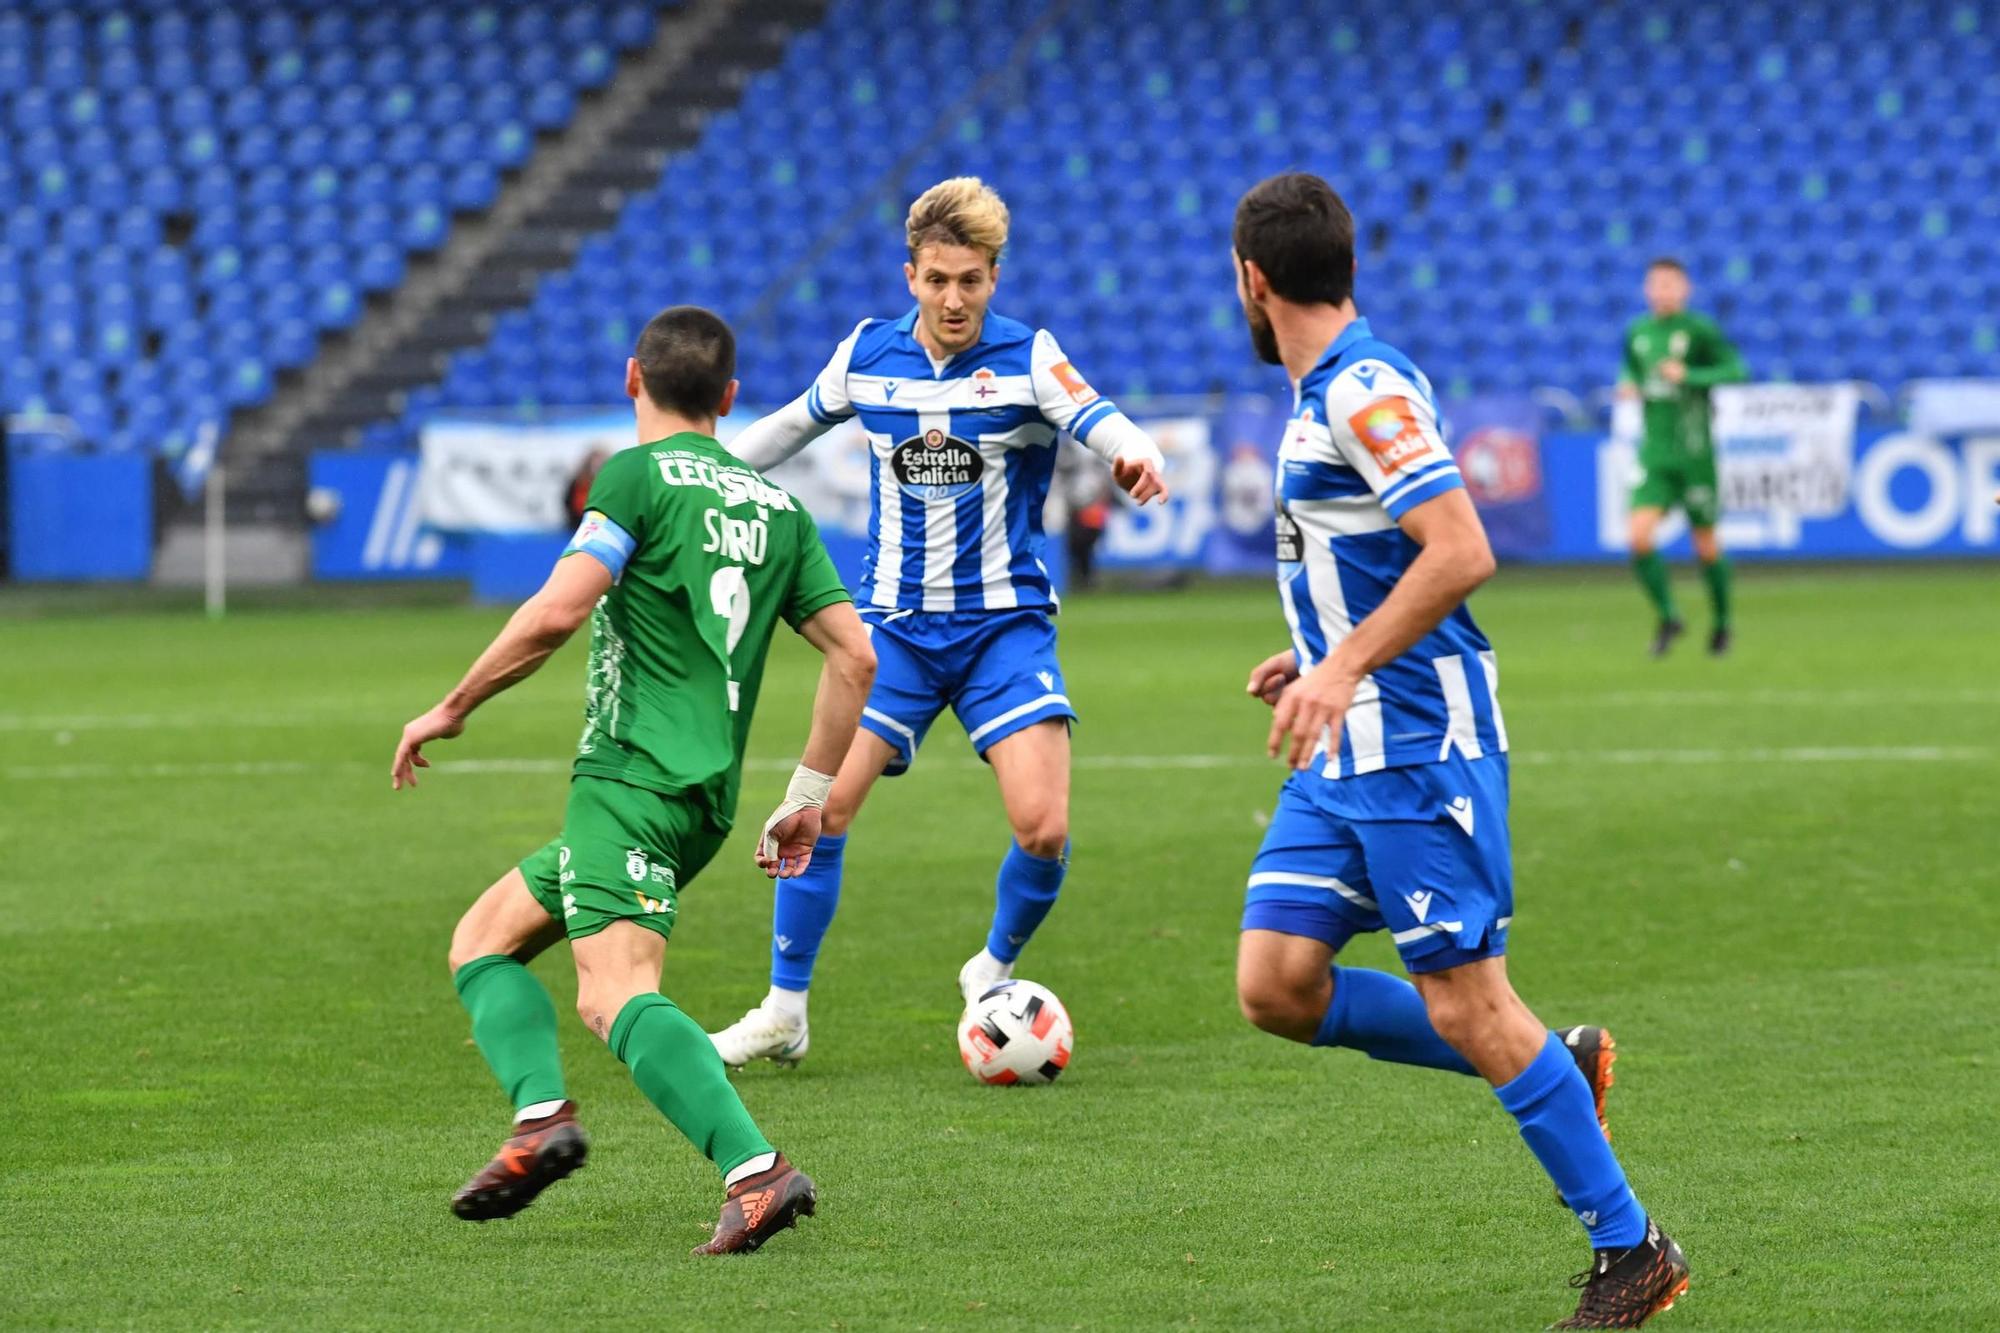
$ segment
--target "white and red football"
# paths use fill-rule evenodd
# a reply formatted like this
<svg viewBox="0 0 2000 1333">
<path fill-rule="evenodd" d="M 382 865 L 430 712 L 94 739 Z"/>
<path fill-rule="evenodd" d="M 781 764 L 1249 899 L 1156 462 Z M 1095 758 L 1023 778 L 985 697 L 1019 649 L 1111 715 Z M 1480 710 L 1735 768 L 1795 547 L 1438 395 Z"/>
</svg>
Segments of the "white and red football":
<svg viewBox="0 0 2000 1333">
<path fill-rule="evenodd" d="M 988 1085 L 1030 1085 L 1051 1083 L 1069 1063 L 1075 1039 L 1070 1017 L 1059 999 L 1045 987 L 1031 981 L 1008 978 L 992 986 L 969 1005 L 960 1020 L 958 1031 L 960 1054 L 970 1074 Z"/>
</svg>

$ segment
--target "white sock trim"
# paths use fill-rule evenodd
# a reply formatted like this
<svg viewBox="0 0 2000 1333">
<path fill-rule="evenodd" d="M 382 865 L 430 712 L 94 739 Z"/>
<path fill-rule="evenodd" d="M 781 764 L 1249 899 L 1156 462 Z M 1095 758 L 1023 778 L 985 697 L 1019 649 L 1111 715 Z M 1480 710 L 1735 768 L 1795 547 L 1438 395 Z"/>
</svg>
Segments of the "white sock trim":
<svg viewBox="0 0 2000 1333">
<path fill-rule="evenodd" d="M 771 1151 L 756 1156 L 744 1162 L 725 1175 L 725 1188 L 732 1187 L 741 1180 L 768 1170 L 774 1166 L 777 1159 L 777 1152 Z"/>
<path fill-rule="evenodd" d="M 792 1019 L 802 1023 L 806 1020 L 808 992 L 804 990 L 790 990 L 773 985 L 770 989 L 765 1000 L 765 1006 L 772 1011 L 788 1019 Z"/>
<path fill-rule="evenodd" d="M 515 1120 L 516 1124 L 547 1117 L 560 1110 L 565 1103 L 565 1099 L 560 1099 L 538 1102 L 519 1109 Z"/>
</svg>

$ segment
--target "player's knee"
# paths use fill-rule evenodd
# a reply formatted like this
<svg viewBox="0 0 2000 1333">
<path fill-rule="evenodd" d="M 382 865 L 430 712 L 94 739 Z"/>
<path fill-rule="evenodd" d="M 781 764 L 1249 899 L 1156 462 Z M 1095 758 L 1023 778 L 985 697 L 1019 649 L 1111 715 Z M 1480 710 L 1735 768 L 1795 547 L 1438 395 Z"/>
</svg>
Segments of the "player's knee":
<svg viewBox="0 0 2000 1333">
<path fill-rule="evenodd" d="M 468 913 L 455 927 L 447 952 L 448 971 L 454 975 L 466 964 L 497 951 L 486 947 L 472 914 Z"/>
<path fill-rule="evenodd" d="M 1323 998 L 1308 989 L 1289 984 L 1283 978 L 1265 975 L 1254 978 L 1239 978 L 1238 987 L 1239 1008 L 1247 1021 L 1262 1031 L 1294 1040 L 1309 1040 L 1318 1027 L 1325 1007 Z"/>
<path fill-rule="evenodd" d="M 1431 1024 L 1446 1043 L 1462 1053 L 1470 1048 L 1477 1047 L 1496 1027 L 1503 1016 L 1499 997 L 1461 986 L 1439 986 L 1425 989 L 1424 997 Z"/>
<path fill-rule="evenodd" d="M 1045 859 L 1053 859 L 1062 855 L 1068 843 L 1068 828 L 1066 812 L 1059 810 L 1048 810 L 1034 813 L 1015 822 L 1013 830 L 1016 842 L 1029 854 Z"/>
<path fill-rule="evenodd" d="M 615 1020 L 617 1011 L 623 1005 L 613 1004 L 607 995 L 592 988 L 580 989 L 576 1005 L 578 1016 L 585 1026 L 602 1040 L 609 1042 L 611 1024 Z"/>
</svg>

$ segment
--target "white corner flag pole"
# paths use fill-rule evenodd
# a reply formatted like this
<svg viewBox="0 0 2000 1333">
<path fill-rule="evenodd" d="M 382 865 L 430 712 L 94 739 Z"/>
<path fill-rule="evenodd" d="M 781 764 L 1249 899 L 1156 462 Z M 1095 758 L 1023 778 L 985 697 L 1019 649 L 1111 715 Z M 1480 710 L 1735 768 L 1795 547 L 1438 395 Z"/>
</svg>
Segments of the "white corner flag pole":
<svg viewBox="0 0 2000 1333">
<path fill-rule="evenodd" d="M 225 565 L 224 554 L 226 505 L 225 486 L 225 468 L 218 457 L 211 465 L 206 478 L 204 524 L 204 582 L 206 615 L 212 619 L 223 617 L 226 608 Z"/>
</svg>

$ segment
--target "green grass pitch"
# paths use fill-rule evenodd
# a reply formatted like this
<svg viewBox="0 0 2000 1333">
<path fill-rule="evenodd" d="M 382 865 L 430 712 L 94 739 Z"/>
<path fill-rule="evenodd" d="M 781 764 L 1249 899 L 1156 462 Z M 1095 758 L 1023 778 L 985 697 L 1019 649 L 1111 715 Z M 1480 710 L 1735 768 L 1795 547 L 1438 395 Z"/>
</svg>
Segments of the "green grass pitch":
<svg viewBox="0 0 2000 1333">
<path fill-rule="evenodd" d="M 509 1223 L 458 1223 L 445 1200 L 494 1147 L 507 1113 L 468 1037 L 443 964 L 450 926 L 476 892 L 555 829 L 580 708 L 580 648 L 486 709 L 414 794 L 390 795 L 386 769 L 399 726 L 446 688 L 500 622 L 500 612 L 426 606 L 251 610 L 218 623 L 160 610 L 80 614 L 0 602 L 0 1125 L 0 1324 L 68 1328 L 1534 1328 L 1568 1312 L 1585 1244 L 1489 1093 L 1474 1081 L 1293 1046 L 1251 1031 L 1234 1009 L 1233 952 L 1242 883 L 1280 775 L 1261 755 L 1266 714 L 1239 694 L 1249 664 L 1282 644 L 1274 595 L 1261 585 L 1077 599 L 1063 617 L 1063 654 L 1078 709 L 1073 866 L 1063 900 L 1019 969 L 1065 997 L 1080 1033 L 1075 1064 L 1052 1089 L 982 1089 L 954 1052 L 955 968 L 981 942 L 1006 831 L 990 779 L 946 718 L 910 777 L 885 783 L 854 829 L 843 910 L 821 960 L 810 1061 L 739 1076 L 752 1112 L 821 1185 L 821 1215 L 747 1260 L 691 1260 L 719 1202 L 718 1182 L 573 1018 L 566 950 L 538 963 L 564 1017 L 564 1054 L 596 1148 L 588 1168 Z M 1635 1187 L 1691 1255 L 1695 1284 L 1664 1328 L 1960 1328 L 2000 1326 L 1992 1242 L 2000 1013 L 2000 598 L 1987 568 L 1749 573 L 1735 657 L 1646 660 L 1640 595 L 1616 575 L 1505 572 L 1474 604 L 1498 647 L 1514 755 L 1515 981 L 1545 1021 L 1609 1023 L 1622 1045 L 1612 1123 Z M 733 1019 L 764 991 L 770 895 L 742 830 L 685 898 L 664 989 L 710 1026 Z M 802 737 L 814 659 L 786 635 L 767 679 L 741 819 L 753 830 L 780 791 Z M 1392 967 L 1384 941 L 1361 940 L 1350 960 Z"/>
</svg>

